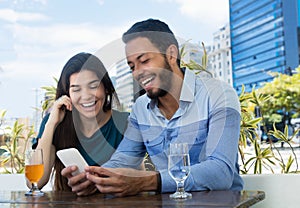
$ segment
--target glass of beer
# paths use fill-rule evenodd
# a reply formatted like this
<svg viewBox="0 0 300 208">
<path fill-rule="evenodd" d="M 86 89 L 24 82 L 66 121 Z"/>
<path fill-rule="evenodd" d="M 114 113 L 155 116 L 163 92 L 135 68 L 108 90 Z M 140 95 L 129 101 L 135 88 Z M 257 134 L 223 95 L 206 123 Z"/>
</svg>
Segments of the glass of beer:
<svg viewBox="0 0 300 208">
<path fill-rule="evenodd" d="M 28 180 L 32 185 L 31 189 L 27 192 L 24 194 L 27 196 L 43 196 L 44 194 L 38 187 L 37 185 L 38 181 L 42 178 L 44 171 L 43 156 L 42 149 L 35 149 L 33 150 L 28 150 L 25 155 L 25 175 Z"/>
</svg>

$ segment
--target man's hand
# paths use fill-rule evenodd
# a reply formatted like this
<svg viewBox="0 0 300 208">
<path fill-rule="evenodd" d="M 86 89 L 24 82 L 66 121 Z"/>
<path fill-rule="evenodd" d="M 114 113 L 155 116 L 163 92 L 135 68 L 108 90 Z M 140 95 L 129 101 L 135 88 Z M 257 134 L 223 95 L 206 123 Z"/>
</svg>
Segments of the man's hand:
<svg viewBox="0 0 300 208">
<path fill-rule="evenodd" d="M 86 174 L 87 172 L 86 178 L 90 181 L 96 184 L 96 186 L 101 193 L 112 194 L 119 197 L 131 195 L 135 195 L 143 191 L 157 191 L 157 172 L 153 171 L 144 171 L 126 168 L 106 168 L 93 166 L 85 167 Z"/>
<path fill-rule="evenodd" d="M 97 191 L 97 187 L 90 181 L 86 179 L 86 173 L 81 173 L 77 175 L 73 176 L 72 173 L 76 171 L 79 168 L 76 166 L 71 166 L 64 168 L 61 172 L 62 176 L 66 177 L 68 180 L 68 185 L 72 188 L 72 192 L 76 193 L 79 196 L 83 196 L 90 195 L 96 192 Z"/>
</svg>

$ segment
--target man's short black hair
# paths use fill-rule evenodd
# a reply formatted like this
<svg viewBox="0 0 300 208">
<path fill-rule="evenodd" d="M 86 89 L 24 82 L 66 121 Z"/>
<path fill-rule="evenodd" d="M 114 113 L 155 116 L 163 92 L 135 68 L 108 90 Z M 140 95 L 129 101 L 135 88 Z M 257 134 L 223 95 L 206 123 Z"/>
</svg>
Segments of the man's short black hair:
<svg viewBox="0 0 300 208">
<path fill-rule="evenodd" d="M 140 32 L 153 31 L 170 33 L 170 34 L 174 35 L 167 24 L 159 20 L 150 18 L 151 19 L 149 19 L 135 23 L 128 31 L 123 34 L 123 37 L 129 34 Z"/>
<path fill-rule="evenodd" d="M 130 29 L 123 34 L 122 39 L 125 44 L 134 39 L 138 37 L 143 37 L 148 38 L 150 42 L 156 46 L 162 54 L 166 54 L 166 51 L 169 46 L 173 44 L 177 47 L 178 51 L 178 64 L 180 67 L 180 58 L 178 41 L 177 40 L 173 33 L 167 24 L 159 20 L 150 18 L 146 20 L 135 23 Z"/>
</svg>

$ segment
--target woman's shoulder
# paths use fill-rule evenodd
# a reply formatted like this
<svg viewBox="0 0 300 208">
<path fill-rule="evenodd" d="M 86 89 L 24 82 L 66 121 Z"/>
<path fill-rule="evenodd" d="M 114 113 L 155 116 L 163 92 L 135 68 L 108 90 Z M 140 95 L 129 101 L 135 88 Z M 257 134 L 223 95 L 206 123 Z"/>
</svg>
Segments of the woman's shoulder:
<svg viewBox="0 0 300 208">
<path fill-rule="evenodd" d="M 129 112 L 123 112 L 115 110 L 113 110 L 112 113 L 112 120 L 116 128 L 119 129 L 120 132 L 124 132 L 128 122 Z"/>
<path fill-rule="evenodd" d="M 129 112 L 125 112 L 116 110 L 112 110 L 112 116 L 115 118 L 124 119 L 128 120 L 127 119 L 129 115 Z"/>
<path fill-rule="evenodd" d="M 127 121 L 130 113 L 129 112 L 125 112 L 116 110 L 113 110 L 112 113 L 112 118 L 114 122 L 114 123 L 118 123 L 120 125 L 127 124 Z"/>
</svg>

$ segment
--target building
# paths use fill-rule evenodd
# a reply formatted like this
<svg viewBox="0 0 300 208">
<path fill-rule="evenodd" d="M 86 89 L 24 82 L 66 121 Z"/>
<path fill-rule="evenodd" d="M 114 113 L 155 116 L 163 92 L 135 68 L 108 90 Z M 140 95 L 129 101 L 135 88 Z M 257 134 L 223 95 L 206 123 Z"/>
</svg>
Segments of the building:
<svg viewBox="0 0 300 208">
<path fill-rule="evenodd" d="M 295 69 L 299 64 L 297 30 L 297 24 L 298 20 L 297 11 L 297 0 L 262 0 L 258 1 L 254 0 L 230 0 L 230 26 L 233 80 L 233 85 L 239 93 L 243 84 L 245 85 L 247 91 L 251 91 L 253 86 L 260 87 L 262 83 L 270 81 L 273 79 L 268 72 L 276 72 L 285 73 L 288 68 Z"/>
<path fill-rule="evenodd" d="M 116 72 L 116 76 L 112 79 L 114 79 L 114 83 L 117 94 L 120 101 L 121 107 L 123 112 L 124 111 L 130 112 L 133 104 L 137 98 L 138 97 L 143 94 L 144 94 L 144 91 L 140 86 L 133 78 L 132 73 L 127 63 L 127 59 L 122 59 L 113 66 L 113 67 Z"/>
<path fill-rule="evenodd" d="M 114 67 L 116 72 L 116 77 L 114 78 L 116 91 L 122 107 L 122 110 L 126 111 L 130 111 L 133 103 L 134 101 L 134 96 L 133 81 L 132 74 L 126 61 L 126 59 L 123 59 L 116 63 Z"/>
<path fill-rule="evenodd" d="M 213 42 L 212 46 L 208 47 L 207 50 L 210 69 L 210 70 L 214 77 L 224 81 L 231 85 L 233 85 L 232 74 L 231 53 L 230 40 L 230 29 L 228 24 L 223 27 L 213 34 Z"/>
</svg>

